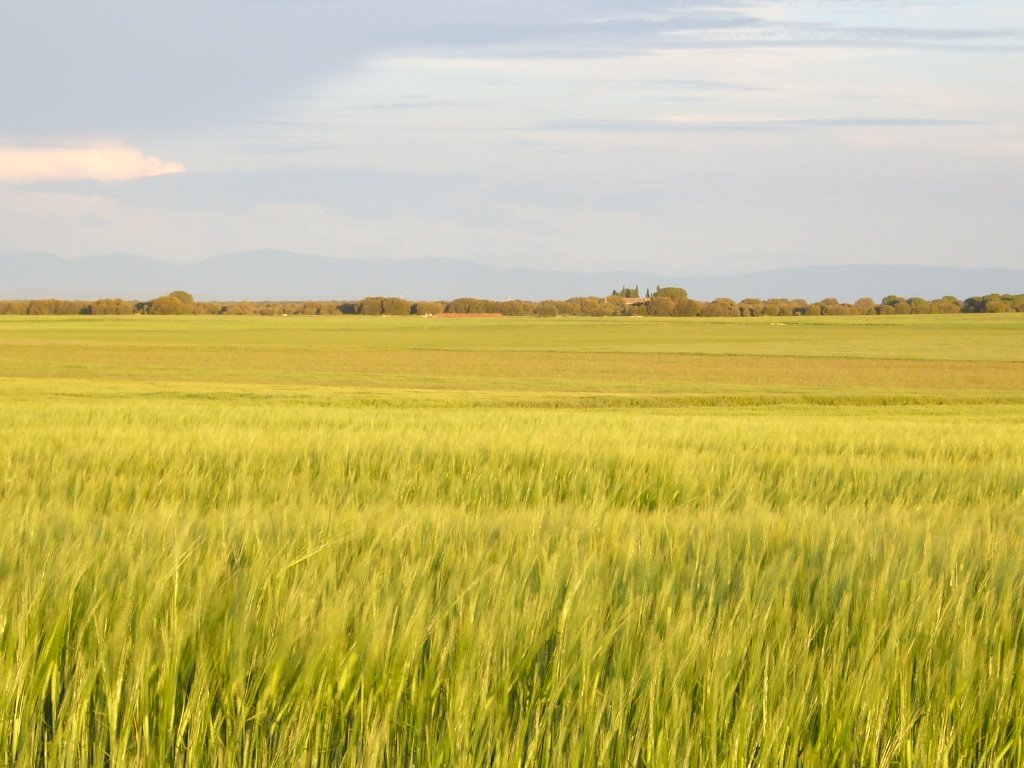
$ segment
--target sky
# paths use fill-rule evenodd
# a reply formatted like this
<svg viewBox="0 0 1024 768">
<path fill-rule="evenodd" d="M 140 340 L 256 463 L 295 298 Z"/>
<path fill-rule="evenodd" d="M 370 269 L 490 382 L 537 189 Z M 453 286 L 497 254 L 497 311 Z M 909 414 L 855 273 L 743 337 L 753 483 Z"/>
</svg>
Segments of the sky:
<svg viewBox="0 0 1024 768">
<path fill-rule="evenodd" d="M 52 253 L 70 258 L 115 251 L 186 263 L 222 253 L 266 248 L 353 258 L 459 257 L 493 265 L 587 270 L 642 269 L 677 275 L 723 275 L 781 267 L 834 264 L 1024 267 L 1024 3 L 1017 0 L 458 0 L 358 2 L 339 0 L 0 0 L 0 252 Z"/>
</svg>

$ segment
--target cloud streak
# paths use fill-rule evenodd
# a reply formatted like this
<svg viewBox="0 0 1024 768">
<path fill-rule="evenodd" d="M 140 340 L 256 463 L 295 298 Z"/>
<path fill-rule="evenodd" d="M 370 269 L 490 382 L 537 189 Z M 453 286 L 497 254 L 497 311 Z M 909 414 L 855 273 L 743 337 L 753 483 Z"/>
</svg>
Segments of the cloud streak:
<svg viewBox="0 0 1024 768">
<path fill-rule="evenodd" d="M 367 7 L 350 0 L 249 1 L 245 0 L 96 0 L 87 4 L 61 0 L 39 0 L 31 3 L 10 3 L 0 28 L 0 120 L 9 136 L 114 135 L 158 135 L 171 125 L 187 129 L 229 125 L 256 118 L 329 78 L 357 72 L 367 62 L 384 56 L 421 53 L 455 57 L 524 58 L 610 58 L 677 49 L 865 48 L 1018 53 L 1024 51 L 1024 32 L 1018 24 L 967 26 L 959 16 L 947 26 L 912 27 L 913 15 L 900 12 L 901 4 L 877 4 L 888 9 L 871 14 L 827 14 L 810 21 L 772 17 L 793 4 L 771 0 L 527 0 L 517 3 L 481 3 L 476 0 L 439 0 L 421 5 L 404 0 L 382 0 Z M 817 0 L 801 6 L 826 9 L 846 6 Z"/>
<path fill-rule="evenodd" d="M 861 128 L 902 128 L 947 127 L 978 125 L 974 122 L 940 119 L 885 117 L 751 120 L 599 119 L 572 119 L 544 121 L 531 126 L 535 131 L 565 131 L 611 133 L 667 133 L 701 131 L 752 131 Z"/>
<path fill-rule="evenodd" d="M 69 147 L 25 147 L 0 145 L 0 181 L 13 182 L 31 182 L 65 180 L 121 181 L 180 173 L 186 170 L 181 163 L 170 162 L 146 155 L 136 148 L 117 146 Z"/>
</svg>

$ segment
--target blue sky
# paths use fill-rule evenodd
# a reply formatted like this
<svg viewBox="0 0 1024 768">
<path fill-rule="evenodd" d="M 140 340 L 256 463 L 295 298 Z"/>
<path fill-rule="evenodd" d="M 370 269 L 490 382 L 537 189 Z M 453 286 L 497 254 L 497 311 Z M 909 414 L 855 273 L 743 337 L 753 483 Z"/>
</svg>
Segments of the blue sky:
<svg viewBox="0 0 1024 768">
<path fill-rule="evenodd" d="M 37 0 L 5 9 L 0 42 L 0 251 L 39 251 L 71 256 L 126 251 L 179 262 L 247 249 L 276 248 L 341 257 L 457 256 L 491 264 L 580 269 L 641 268 L 673 274 L 722 274 L 804 264 L 880 263 L 1020 267 L 1024 260 L 1024 5 L 1018 0 L 682 0 L 670 4 L 653 0 L 438 0 L 430 4 L 391 0 L 367 4 L 338 0 Z"/>
</svg>

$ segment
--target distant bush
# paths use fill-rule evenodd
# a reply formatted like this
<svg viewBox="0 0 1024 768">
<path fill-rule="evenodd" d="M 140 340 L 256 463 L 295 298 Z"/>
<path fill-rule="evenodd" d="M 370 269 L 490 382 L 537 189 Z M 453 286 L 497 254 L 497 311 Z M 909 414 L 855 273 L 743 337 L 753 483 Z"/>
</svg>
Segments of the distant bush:
<svg viewBox="0 0 1024 768">
<path fill-rule="evenodd" d="M 717 298 L 706 306 L 700 314 L 704 317 L 736 317 L 740 316 L 740 309 L 736 302 L 727 298 Z"/>
<path fill-rule="evenodd" d="M 441 302 L 418 302 L 413 305 L 412 309 L 412 313 L 418 315 L 435 315 L 443 313 L 445 309 L 445 304 Z"/>
<path fill-rule="evenodd" d="M 184 291 L 173 291 L 167 296 L 178 299 L 183 305 L 192 305 L 196 303 L 192 295 Z"/>
<path fill-rule="evenodd" d="M 488 300 L 469 298 L 458 298 L 448 303 L 445 312 L 459 314 L 480 314 L 501 312 L 502 307 L 502 303 Z M 537 305 L 533 305 L 535 314 Z"/>
<path fill-rule="evenodd" d="M 45 299 L 0 302 L 0 315 L 124 315 L 133 313 L 159 315 L 336 315 L 343 314 L 388 315 L 486 314 L 491 315 L 551 317 L 555 316 L 756 317 L 985 313 L 1024 312 L 1024 295 L 994 294 L 962 300 L 952 296 L 931 300 L 920 297 L 885 296 L 879 304 L 867 296 L 849 304 L 832 297 L 811 304 L 802 299 L 748 297 L 738 302 L 726 297 L 707 302 L 691 299 L 683 288 L 659 286 L 653 294 L 641 299 L 637 288 L 624 288 L 606 297 L 583 296 L 560 300 L 551 299 L 542 301 L 511 300 L 503 301 L 463 297 L 448 302 L 432 301 L 411 302 L 399 297 L 369 297 L 356 301 L 339 302 L 319 301 L 287 302 L 196 302 L 190 293 L 176 291 L 149 301 L 133 304 L 117 298 L 100 299 L 92 302 Z"/>
<path fill-rule="evenodd" d="M 379 297 L 367 297 L 358 303 L 358 313 L 364 315 L 383 315 L 383 298 Z"/>
<path fill-rule="evenodd" d="M 232 315 L 251 315 L 256 314 L 256 308 L 251 303 L 245 302 L 238 302 L 230 304 L 226 307 L 225 314 Z"/>
<path fill-rule="evenodd" d="M 183 315 L 192 314 L 192 307 L 184 303 L 178 297 L 167 295 L 155 299 L 148 304 L 147 310 L 149 314 L 156 315 Z"/>
<path fill-rule="evenodd" d="M 382 313 L 386 315 L 410 315 L 413 304 L 401 298 L 386 298 L 382 300 Z"/>
<path fill-rule="evenodd" d="M 406 315 L 410 314 L 412 307 L 412 303 L 401 298 L 387 297 L 367 297 L 358 303 L 358 313 L 365 315 Z"/>
<path fill-rule="evenodd" d="M 29 301 L 5 301 L 0 303 L 0 315 L 26 315 L 27 313 Z"/>
<path fill-rule="evenodd" d="M 89 314 L 98 315 L 129 315 L 134 313 L 135 309 L 134 305 L 120 299 L 101 299 L 91 304 L 90 310 Z"/>
</svg>

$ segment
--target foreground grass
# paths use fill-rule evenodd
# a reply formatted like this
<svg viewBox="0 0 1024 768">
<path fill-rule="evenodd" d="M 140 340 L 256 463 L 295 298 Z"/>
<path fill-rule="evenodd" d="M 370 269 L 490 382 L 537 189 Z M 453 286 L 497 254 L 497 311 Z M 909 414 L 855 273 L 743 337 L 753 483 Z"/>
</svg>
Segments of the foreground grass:
<svg viewBox="0 0 1024 768">
<path fill-rule="evenodd" d="M 433 325 L 433 350 L 415 345 L 423 326 L 382 327 L 345 319 L 277 328 L 257 318 L 228 326 L 154 318 L 148 323 L 0 323 L 0 355 L 8 361 L 0 403 L 0 765 L 231 766 L 329 765 L 542 766 L 648 765 L 965 766 L 1024 764 L 1024 402 L 1005 378 L 1024 357 L 1019 325 L 928 323 L 918 358 L 908 346 L 889 366 L 936 365 L 915 379 L 874 379 L 864 371 L 887 369 L 870 351 L 887 332 L 899 347 L 918 325 L 823 324 L 797 329 L 811 337 L 742 355 L 742 324 L 571 324 L 565 336 L 621 362 L 595 369 L 567 364 L 557 323 Z M 710 381 L 682 374 L 709 359 L 698 346 L 724 329 L 730 374 Z M 394 362 L 442 352 L 451 366 L 416 370 L 404 381 Z M 510 365 L 499 345 L 531 355 L 534 367 Z M 347 357 L 363 379 L 335 378 Z M 764 381 L 777 368 L 794 377 Z"/>
</svg>

